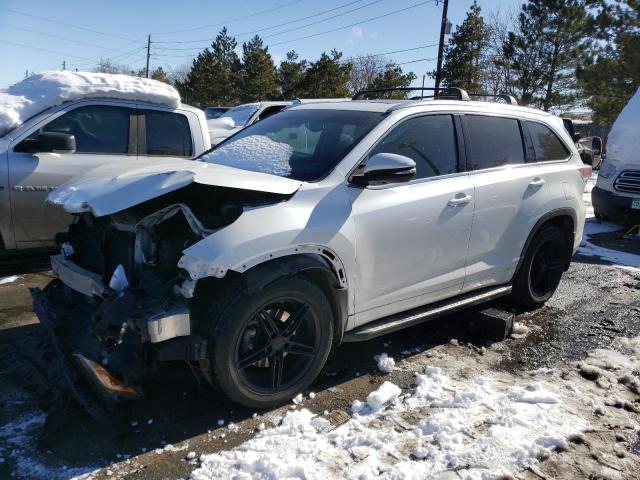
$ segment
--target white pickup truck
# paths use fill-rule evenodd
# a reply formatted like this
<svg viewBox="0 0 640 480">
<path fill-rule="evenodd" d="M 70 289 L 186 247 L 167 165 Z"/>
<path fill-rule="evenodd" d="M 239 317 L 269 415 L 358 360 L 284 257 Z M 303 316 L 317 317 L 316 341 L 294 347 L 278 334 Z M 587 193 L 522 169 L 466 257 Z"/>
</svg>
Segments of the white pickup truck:
<svg viewBox="0 0 640 480">
<path fill-rule="evenodd" d="M 35 101 L 17 87 L 29 79 L 1 93 L 0 120 L 10 118 L 12 114 L 10 102 L 16 99 L 31 109 L 22 116 L 28 116 L 0 129 L 0 252 L 53 246 L 55 234 L 66 230 L 72 218 L 61 210 L 45 202 L 48 193 L 71 178 L 98 166 L 158 157 L 175 157 L 193 159 L 211 147 L 206 119 L 202 110 L 181 104 L 176 92 L 167 85 L 154 85 L 153 80 L 128 78 L 122 81 L 122 75 L 80 74 L 71 73 L 64 76 L 56 75 L 56 90 L 42 110 L 34 114 Z M 36 91 L 49 94 L 51 78 L 38 78 Z M 87 78 L 102 86 L 84 88 Z M 28 85 L 27 92 L 34 92 L 34 85 Z M 33 94 L 32 98 L 42 98 L 42 94 Z M 103 87 L 105 76 L 109 87 Z M 138 82 L 132 89 L 131 82 Z M 119 81 L 107 81 L 114 78 Z"/>
</svg>

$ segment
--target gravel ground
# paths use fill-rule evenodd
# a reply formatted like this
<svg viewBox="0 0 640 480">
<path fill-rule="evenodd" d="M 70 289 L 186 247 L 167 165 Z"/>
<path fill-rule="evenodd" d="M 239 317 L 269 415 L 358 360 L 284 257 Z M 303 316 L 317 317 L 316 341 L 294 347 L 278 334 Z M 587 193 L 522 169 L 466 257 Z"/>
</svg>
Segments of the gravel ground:
<svg viewBox="0 0 640 480">
<path fill-rule="evenodd" d="M 513 338 L 493 343 L 472 326 L 478 314 L 466 312 L 367 342 L 341 345 L 311 389 L 316 394 L 310 399 L 307 391 L 301 406 L 326 417 L 335 426 L 349 419 L 349 407 L 355 399 L 363 400 L 387 379 L 405 390 L 413 387 L 416 373 L 428 365 L 446 368 L 451 377 L 459 380 L 488 372 L 501 382 L 523 381 L 545 371 L 559 382 L 570 381 L 583 392 L 620 400 L 604 407 L 606 414 L 593 413 L 593 407 L 574 405 L 588 419 L 589 426 L 581 435 L 528 469 L 517 473 L 516 478 L 636 478 L 640 469 L 640 439 L 637 432 L 640 425 L 640 395 L 621 382 L 605 383 L 581 370 L 585 357 L 597 348 L 618 348 L 617 338 L 640 336 L 640 278 L 637 273 L 599 263 L 596 258 L 577 255 L 553 299 L 536 312 L 515 312 L 518 327 Z M 0 285 L 0 478 L 69 478 L 86 473 L 91 478 L 165 479 L 186 477 L 199 465 L 199 455 L 230 449 L 253 437 L 261 425 L 272 426 L 294 405 L 286 405 L 275 410 L 255 412 L 233 405 L 203 384 L 182 364 L 169 365 L 147 384 L 145 398 L 123 410 L 117 430 L 96 423 L 83 412 L 72 407 L 54 442 L 41 450 L 35 448 L 45 416 L 43 410 L 52 396 L 41 380 L 49 375 L 47 358 L 42 358 L 41 328 L 32 312 L 27 287 L 44 286 L 52 277 L 42 256 L 34 259 L 2 262 L 0 276 L 19 275 L 15 281 Z M 640 240 L 623 240 L 612 234 L 598 234 L 598 244 L 636 254 Z M 396 367 L 388 374 L 379 370 L 373 357 L 383 352 L 396 359 Z M 452 471 L 446 478 L 461 478 L 462 473 Z M 501 303 L 500 308 L 511 309 L 511 305 Z M 227 427 L 232 421 L 238 428 Z"/>
</svg>

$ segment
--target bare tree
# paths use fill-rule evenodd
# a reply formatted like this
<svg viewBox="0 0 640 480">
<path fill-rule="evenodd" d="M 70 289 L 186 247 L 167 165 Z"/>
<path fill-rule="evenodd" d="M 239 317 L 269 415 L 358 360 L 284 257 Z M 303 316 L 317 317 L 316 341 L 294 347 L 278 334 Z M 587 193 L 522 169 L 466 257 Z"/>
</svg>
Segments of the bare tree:
<svg viewBox="0 0 640 480">
<path fill-rule="evenodd" d="M 375 79 L 384 74 L 388 65 L 392 63 L 383 57 L 374 55 L 359 55 L 347 60 L 352 66 L 350 78 L 347 86 L 351 93 L 355 93 L 366 88 L 368 86 L 373 83 Z"/>
<path fill-rule="evenodd" d="M 486 22 L 488 33 L 488 43 L 482 59 L 483 66 L 483 90 L 490 94 L 513 94 L 511 83 L 511 62 L 508 56 L 508 52 L 504 50 L 503 46 L 508 42 L 509 32 L 514 30 L 518 19 L 518 13 L 516 7 L 508 7 L 505 9 L 500 9 L 489 14 Z"/>
</svg>

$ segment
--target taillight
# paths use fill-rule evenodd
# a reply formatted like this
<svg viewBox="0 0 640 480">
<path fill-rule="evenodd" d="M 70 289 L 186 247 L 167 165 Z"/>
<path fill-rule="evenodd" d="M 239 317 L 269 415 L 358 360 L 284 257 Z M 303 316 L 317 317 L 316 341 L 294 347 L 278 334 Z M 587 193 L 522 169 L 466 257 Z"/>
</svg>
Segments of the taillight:
<svg viewBox="0 0 640 480">
<path fill-rule="evenodd" d="M 585 181 L 589 179 L 591 177 L 592 173 L 592 166 L 586 165 L 583 166 L 579 168 L 581 175 Z"/>
</svg>

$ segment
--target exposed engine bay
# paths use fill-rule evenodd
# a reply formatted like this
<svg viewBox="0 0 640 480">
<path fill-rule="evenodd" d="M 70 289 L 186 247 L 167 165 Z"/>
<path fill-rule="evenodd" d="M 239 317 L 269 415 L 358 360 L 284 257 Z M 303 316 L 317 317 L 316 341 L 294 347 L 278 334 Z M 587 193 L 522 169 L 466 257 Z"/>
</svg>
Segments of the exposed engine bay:
<svg viewBox="0 0 640 480">
<path fill-rule="evenodd" d="M 188 273 L 177 266 L 184 249 L 236 221 L 246 208 L 254 208 L 286 200 L 288 195 L 193 184 L 108 216 L 96 217 L 90 213 L 78 213 L 68 232 L 60 234 L 56 238 L 62 252 L 52 258 L 52 268 L 58 279 L 52 282 L 43 290 L 32 290 L 35 310 L 56 344 L 61 361 L 75 371 L 69 380 L 92 385 L 91 391 L 109 405 L 126 398 L 135 398 L 143 394 L 138 384 L 162 362 L 174 360 L 196 361 L 205 360 L 207 353 L 207 340 L 197 335 L 190 312 L 193 302 L 191 295 L 185 295 L 182 286 L 185 282 L 193 284 Z"/>
</svg>

